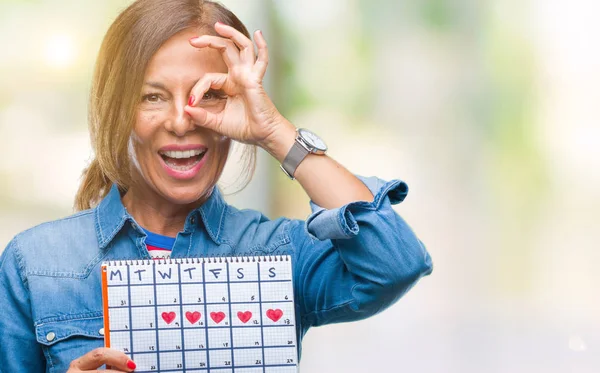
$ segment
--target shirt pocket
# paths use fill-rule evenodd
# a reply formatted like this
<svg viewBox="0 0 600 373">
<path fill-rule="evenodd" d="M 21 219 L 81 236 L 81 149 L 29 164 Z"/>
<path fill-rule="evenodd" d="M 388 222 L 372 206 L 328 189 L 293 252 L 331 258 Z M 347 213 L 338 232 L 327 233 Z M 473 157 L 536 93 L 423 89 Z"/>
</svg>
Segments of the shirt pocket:
<svg viewBox="0 0 600 373">
<path fill-rule="evenodd" d="M 275 239 L 265 244 L 261 244 L 253 246 L 243 251 L 240 251 L 235 254 L 239 255 L 261 256 L 264 255 L 286 255 L 292 253 L 289 246 L 290 241 L 289 237 L 285 236 L 280 236 Z"/>
<path fill-rule="evenodd" d="M 36 323 L 35 329 L 37 341 L 41 344 L 47 361 L 47 372 L 51 373 L 66 372 L 71 362 L 96 348 L 104 346 L 103 316 L 93 317 L 85 316 L 73 316 L 66 319 L 47 321 Z"/>
<path fill-rule="evenodd" d="M 270 255 L 274 254 L 277 249 L 277 247 L 272 247 L 256 246 L 247 250 L 247 252 L 243 255 L 258 256 Z"/>
</svg>

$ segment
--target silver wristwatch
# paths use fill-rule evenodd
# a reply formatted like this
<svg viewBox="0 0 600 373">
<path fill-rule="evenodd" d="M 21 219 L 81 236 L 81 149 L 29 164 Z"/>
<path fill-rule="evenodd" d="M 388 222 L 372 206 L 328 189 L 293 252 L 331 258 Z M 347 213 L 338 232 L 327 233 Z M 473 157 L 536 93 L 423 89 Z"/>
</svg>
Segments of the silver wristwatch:
<svg viewBox="0 0 600 373">
<path fill-rule="evenodd" d="M 309 153 L 320 155 L 325 154 L 327 147 L 323 140 L 318 136 L 312 132 L 305 129 L 299 128 L 297 131 L 297 135 L 294 143 L 280 167 L 290 179 L 294 180 L 294 173 L 299 165 Z"/>
</svg>

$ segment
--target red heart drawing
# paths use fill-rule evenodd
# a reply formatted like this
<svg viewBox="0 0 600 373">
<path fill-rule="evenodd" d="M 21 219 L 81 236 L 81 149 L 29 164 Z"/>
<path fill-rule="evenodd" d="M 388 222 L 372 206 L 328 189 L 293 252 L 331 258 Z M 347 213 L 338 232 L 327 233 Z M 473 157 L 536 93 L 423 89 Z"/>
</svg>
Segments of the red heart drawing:
<svg viewBox="0 0 600 373">
<path fill-rule="evenodd" d="M 225 314 L 222 312 L 211 312 L 210 315 L 214 322 L 218 324 L 219 323 L 225 318 Z"/>
<path fill-rule="evenodd" d="M 187 319 L 191 324 L 195 324 L 200 318 L 201 317 L 201 313 L 197 311 L 193 312 L 188 311 L 185 315 Z"/>
<path fill-rule="evenodd" d="M 277 309 L 273 310 L 274 309 L 268 309 L 266 313 L 267 317 L 273 321 L 276 322 L 283 316 L 283 312 L 281 309 Z"/>
<path fill-rule="evenodd" d="M 166 323 L 169 324 L 176 318 L 176 313 L 174 312 L 163 312 L 161 316 Z"/>
<path fill-rule="evenodd" d="M 251 319 L 252 315 L 252 314 L 250 311 L 242 312 L 241 311 L 236 314 L 242 323 L 246 323 Z"/>
</svg>

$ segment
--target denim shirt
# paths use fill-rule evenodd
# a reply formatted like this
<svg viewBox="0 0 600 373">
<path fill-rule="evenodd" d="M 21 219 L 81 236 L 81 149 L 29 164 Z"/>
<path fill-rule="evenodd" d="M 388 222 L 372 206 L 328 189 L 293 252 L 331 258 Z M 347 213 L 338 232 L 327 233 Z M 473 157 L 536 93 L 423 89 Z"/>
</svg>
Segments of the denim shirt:
<svg viewBox="0 0 600 373">
<path fill-rule="evenodd" d="M 239 210 L 227 204 L 216 187 L 207 202 L 187 215 L 183 231 L 178 233 L 172 252 L 172 258 L 218 256 L 284 254 L 292 256 L 298 343 L 310 327 L 362 319 L 378 313 L 395 302 L 421 278 L 432 271 L 431 258 L 420 241 L 405 222 L 391 207 L 404 199 L 408 190 L 407 185 L 400 181 L 385 182 L 374 178 L 361 178 L 374 195 L 373 202 L 354 202 L 329 211 L 311 203 L 312 213 L 306 221 L 282 218 L 271 220 L 255 210 Z M 145 233 L 123 206 L 118 188 L 114 186 L 98 206 L 59 220 L 45 223 L 20 233 L 10 242 L 0 258 L 0 302 L 3 315 L 0 319 L 0 371 L 8 373 L 19 372 L 66 372 L 71 361 L 98 347 L 103 347 L 103 320 L 100 271 L 102 261 L 126 259 L 150 259 L 145 244 Z"/>
</svg>

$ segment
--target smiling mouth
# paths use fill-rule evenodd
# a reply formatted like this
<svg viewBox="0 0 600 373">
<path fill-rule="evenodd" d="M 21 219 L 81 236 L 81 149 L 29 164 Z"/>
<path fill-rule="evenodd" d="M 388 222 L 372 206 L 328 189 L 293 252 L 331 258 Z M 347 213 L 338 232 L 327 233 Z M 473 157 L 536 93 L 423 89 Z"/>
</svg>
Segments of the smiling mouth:
<svg viewBox="0 0 600 373">
<path fill-rule="evenodd" d="M 167 166 L 175 170 L 180 171 L 186 171 L 191 169 L 200 162 L 206 153 L 207 149 L 195 149 L 197 150 L 179 151 L 162 151 L 158 153 L 164 161 Z"/>
</svg>

